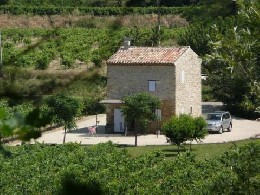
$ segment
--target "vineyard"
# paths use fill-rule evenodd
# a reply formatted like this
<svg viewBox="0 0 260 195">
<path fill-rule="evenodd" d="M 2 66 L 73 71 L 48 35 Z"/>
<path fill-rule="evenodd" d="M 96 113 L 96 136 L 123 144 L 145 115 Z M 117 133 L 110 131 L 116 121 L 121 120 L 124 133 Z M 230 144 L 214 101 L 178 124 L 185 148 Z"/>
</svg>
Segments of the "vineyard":
<svg viewBox="0 0 260 195">
<path fill-rule="evenodd" d="M 106 16 L 129 15 L 135 15 L 142 14 L 140 15 L 151 14 L 156 14 L 158 13 L 158 8 L 156 7 L 145 7 L 147 8 L 139 7 L 63 7 L 57 6 L 59 7 L 51 6 L 16 6 L 10 5 L 12 6 L 0 6 L 0 13 L 3 14 L 11 14 L 18 15 L 25 14 L 42 15 L 46 15 L 69 14 L 86 15 L 99 16 Z M 161 7 L 159 10 L 162 15 L 175 14 L 180 14 L 190 10 L 192 8 L 188 7 Z"/>
<path fill-rule="evenodd" d="M 203 68 L 214 80 L 209 87 L 208 101 L 219 96 L 224 98 L 227 93 L 241 101 L 236 107 L 243 105 L 248 109 L 259 103 L 259 94 L 256 87 L 259 80 L 259 69 L 252 69 L 256 74 L 251 83 L 242 71 L 242 78 L 235 65 L 247 64 L 243 70 L 249 69 L 248 62 L 257 67 L 259 48 L 256 44 L 259 36 L 259 17 L 257 13 L 259 6 L 254 0 L 245 1 L 207 0 L 191 0 L 161 1 L 161 6 L 157 6 L 156 1 L 148 0 L 143 1 L 129 0 L 51 0 L 0 0 L 1 28 L 3 55 L 3 74 L 0 80 L 0 108 L 6 112 L 0 112 L 1 125 L 15 118 L 25 125 L 33 125 L 40 130 L 60 124 L 52 113 L 47 100 L 60 94 L 74 98 L 80 106 L 80 112 L 75 117 L 104 112 L 104 106 L 98 103 L 106 95 L 106 72 L 105 61 L 121 46 L 124 39 L 129 37 L 133 46 L 156 46 L 160 40 L 161 46 L 191 45 L 192 49 L 204 59 L 215 52 L 219 58 L 224 51 L 238 52 L 232 59 L 232 70 L 228 65 L 228 55 L 224 55 L 225 61 L 217 59 L 210 64 L 205 63 Z M 194 153 L 188 152 L 176 157 L 168 147 L 166 154 L 158 150 L 133 157 L 127 148 L 121 148 L 110 143 L 93 146 L 84 146 L 77 144 L 69 144 L 49 146 L 44 144 L 26 145 L 14 147 L 0 146 L 0 194 L 143 194 L 260 194 L 260 142 L 256 141 L 241 147 L 234 146 L 221 156 L 202 160 L 197 158 Z M 158 20 L 157 13 L 161 14 L 161 31 L 157 30 Z M 226 92 L 210 90 L 215 86 L 219 89 L 226 89 Z M 43 22 L 39 24 L 29 24 L 35 19 Z M 42 125 L 40 119 L 49 119 L 47 124 Z M 228 76 L 231 70 L 235 71 L 232 77 Z M 1 128 L 0 139 L 5 136 Z M 247 113 L 242 108 L 239 113 Z M 37 120 L 26 120 L 31 117 Z M 226 87 L 219 87 L 224 83 Z M 232 90 L 241 94 L 232 93 Z M 230 86 L 235 88 L 225 88 Z"/>
<path fill-rule="evenodd" d="M 195 156 L 191 153 L 185 153 L 173 160 L 166 160 L 163 154 L 159 151 L 155 151 L 149 154 L 137 157 L 133 157 L 128 154 L 127 150 L 117 148 L 110 143 L 98 145 L 90 147 L 84 147 L 77 144 L 70 144 L 54 146 L 49 146 L 40 144 L 32 145 L 25 145 L 14 148 L 4 149 L 0 157 L 0 190 L 1 194 L 14 194 L 18 193 L 25 194 L 69 194 L 70 192 L 100 194 L 257 194 L 259 187 L 260 143 L 256 142 L 244 146 L 240 148 L 235 147 L 220 157 L 201 161 L 196 160 Z"/>
<path fill-rule="evenodd" d="M 120 29 L 109 29 L 81 28 L 61 28 L 57 29 L 8 29 L 2 31 L 3 36 L 4 60 L 4 64 L 19 67 L 29 67 L 37 69 L 46 69 L 52 60 L 59 58 L 60 60 L 60 64 L 65 68 L 72 68 L 76 60 L 87 63 L 88 62 L 93 62 L 96 66 L 100 66 L 103 60 L 107 59 L 121 46 L 124 37 L 129 37 L 133 39 L 135 45 L 153 45 L 157 44 L 156 32 L 152 29 L 141 29 L 137 28 L 127 29 L 126 28 Z M 177 36 L 181 29 L 164 29 L 162 40 L 166 44 Z"/>
</svg>

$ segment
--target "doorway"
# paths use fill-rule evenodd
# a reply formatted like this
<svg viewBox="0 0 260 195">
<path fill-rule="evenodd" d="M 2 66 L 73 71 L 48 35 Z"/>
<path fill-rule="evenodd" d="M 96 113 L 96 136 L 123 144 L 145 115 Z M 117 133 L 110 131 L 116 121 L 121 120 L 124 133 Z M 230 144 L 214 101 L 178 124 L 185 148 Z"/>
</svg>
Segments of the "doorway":
<svg viewBox="0 0 260 195">
<path fill-rule="evenodd" d="M 124 117 L 122 111 L 121 113 L 121 109 L 114 109 L 114 132 L 117 133 L 123 133 L 124 131 Z"/>
</svg>

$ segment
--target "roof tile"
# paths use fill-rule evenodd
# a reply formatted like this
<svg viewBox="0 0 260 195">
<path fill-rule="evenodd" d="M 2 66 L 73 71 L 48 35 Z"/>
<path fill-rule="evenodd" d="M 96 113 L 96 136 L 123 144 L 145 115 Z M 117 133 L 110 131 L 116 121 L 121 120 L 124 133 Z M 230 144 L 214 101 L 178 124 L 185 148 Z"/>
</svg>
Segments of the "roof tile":
<svg viewBox="0 0 260 195">
<path fill-rule="evenodd" d="M 168 64 L 172 64 L 190 47 L 129 47 L 128 49 L 124 49 L 122 46 L 117 52 L 108 59 L 107 63 L 110 65 L 151 65 Z"/>
</svg>

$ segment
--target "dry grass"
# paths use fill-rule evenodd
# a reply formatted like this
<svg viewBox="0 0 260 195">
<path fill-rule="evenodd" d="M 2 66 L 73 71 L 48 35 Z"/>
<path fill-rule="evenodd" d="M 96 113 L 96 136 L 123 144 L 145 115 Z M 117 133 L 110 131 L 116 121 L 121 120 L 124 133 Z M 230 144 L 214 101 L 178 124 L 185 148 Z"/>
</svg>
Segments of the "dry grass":
<svg viewBox="0 0 260 195">
<path fill-rule="evenodd" d="M 18 68 L 6 67 L 4 71 L 4 80 L 1 80 L 0 84 L 3 82 L 6 87 L 10 86 L 14 94 L 33 95 L 49 95 L 56 92 L 63 91 L 68 91 L 70 86 L 74 86 L 69 89 L 77 93 L 81 93 L 85 87 L 89 92 L 89 86 L 92 80 L 93 75 L 97 75 L 104 76 L 106 71 L 106 67 L 104 66 L 100 68 L 87 68 L 87 64 L 82 67 L 73 69 L 66 69 L 62 70 L 62 69 L 57 70 L 53 69 L 41 70 L 34 70 L 26 68 Z M 4 93 L 3 94 L 7 93 L 5 89 L 0 90 L 0 94 Z M 78 89 L 72 89 L 76 87 Z M 97 87 L 96 85 L 93 87 Z M 80 90 L 79 85 L 81 88 Z M 102 87 L 103 91 L 103 85 Z"/>
<path fill-rule="evenodd" d="M 87 26 L 85 27 L 92 26 L 98 28 L 106 27 L 115 23 L 120 23 L 122 26 L 127 27 L 137 26 L 138 27 L 149 27 L 153 26 L 157 24 L 157 14 L 137 15 L 113 16 L 103 16 L 103 17 L 87 15 L 83 16 L 73 15 L 62 15 L 40 16 L 20 15 L 0 14 L 0 28 L 42 28 L 65 27 L 74 27 L 80 25 L 84 25 L 81 27 Z M 162 26 L 169 28 L 174 27 L 180 27 L 185 26 L 189 23 L 185 19 L 178 15 L 163 15 L 161 18 L 161 22 Z"/>
</svg>

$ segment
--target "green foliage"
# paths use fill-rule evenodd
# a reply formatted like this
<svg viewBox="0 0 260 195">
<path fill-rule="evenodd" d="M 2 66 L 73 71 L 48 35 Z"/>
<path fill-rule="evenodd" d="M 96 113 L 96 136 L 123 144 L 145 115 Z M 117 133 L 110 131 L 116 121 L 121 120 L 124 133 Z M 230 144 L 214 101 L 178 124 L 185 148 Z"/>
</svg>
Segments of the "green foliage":
<svg viewBox="0 0 260 195">
<path fill-rule="evenodd" d="M 193 122 L 194 122 L 195 128 L 192 133 L 192 135 L 190 139 L 193 140 L 199 141 L 204 138 L 206 138 L 204 137 L 208 134 L 207 125 L 207 124 L 204 118 L 202 117 L 195 117 Z"/>
<path fill-rule="evenodd" d="M 233 190 L 234 193 L 238 193 L 242 191 L 243 191 L 247 194 L 256 194 L 259 192 L 260 188 L 260 162 L 259 164 L 260 158 L 260 149 L 257 145 L 252 143 L 240 148 L 234 146 L 233 150 L 231 152 L 227 152 L 223 155 L 221 160 L 226 166 L 231 167 L 232 171 L 236 174 L 237 178 L 236 182 L 234 183 Z"/>
<path fill-rule="evenodd" d="M 242 113 L 248 116 L 260 106 L 260 81 L 259 54 L 260 50 L 259 43 L 259 32 L 260 20 L 258 12 L 259 12 L 259 8 L 254 0 L 248 1 L 240 1 L 238 1 L 239 11 L 236 19 L 236 23 L 229 23 L 224 30 L 222 26 L 215 25 L 212 29 L 216 32 L 210 35 L 210 39 L 211 53 L 206 56 L 207 65 L 210 71 L 209 82 L 218 99 L 225 103 L 231 110 Z M 217 79 L 215 75 L 219 75 Z"/>
<path fill-rule="evenodd" d="M 65 127 L 67 123 L 70 123 L 75 122 L 75 117 L 79 116 L 82 108 L 81 102 L 78 99 L 61 94 L 59 94 L 47 98 L 46 101 L 47 106 L 50 108 L 50 113 L 56 118 L 57 122 L 65 125 Z"/>
<path fill-rule="evenodd" d="M 259 108 L 260 94 L 260 88 L 259 84 L 260 80 L 259 55 L 260 50 L 259 43 L 259 20 L 259 0 L 217 1 L 202 0 L 198 11 L 202 13 L 201 17 L 198 12 L 193 18 L 193 23 L 185 30 L 183 34 L 178 37 L 178 44 L 190 45 L 193 50 L 203 58 L 203 73 L 208 74 L 207 84 L 210 88 L 204 96 L 205 100 L 212 99 L 210 96 L 218 101 L 222 101 L 232 113 L 243 117 L 256 118 L 257 114 L 254 112 Z M 205 18 L 205 13 L 210 16 Z M 206 88 L 204 86 L 204 93 Z M 206 12 L 202 10 L 207 10 Z"/>
<path fill-rule="evenodd" d="M 96 67 L 101 67 L 102 63 L 102 60 L 100 56 L 98 55 L 94 55 L 92 58 L 92 62 L 94 63 Z"/>
<path fill-rule="evenodd" d="M 237 11 L 236 1 L 230 0 L 199 0 L 199 6 L 195 7 L 191 7 L 193 8 L 185 10 L 184 14 L 183 14 L 189 21 L 196 22 L 202 21 L 206 23 L 211 23 L 211 21 L 213 21 L 218 18 L 223 18 L 235 15 Z"/>
<path fill-rule="evenodd" d="M 47 126 L 47 125 L 52 123 L 54 118 L 52 117 L 55 117 L 50 114 L 51 112 L 50 108 L 45 105 L 42 106 L 38 107 L 35 107 L 31 112 L 30 111 L 26 117 L 26 124 L 28 124 L 37 128 L 39 128 Z"/>
<path fill-rule="evenodd" d="M 199 2 L 199 0 L 176 0 L 172 1 L 166 0 L 160 0 L 160 6 L 167 6 L 171 7 L 180 6 L 188 6 L 193 5 Z M 131 7 L 141 7 L 154 6 L 158 6 L 158 1 L 156 0 L 145 0 L 141 1 L 137 0 L 127 0 L 126 2 L 126 6 Z"/>
<path fill-rule="evenodd" d="M 90 98 L 84 98 L 83 100 L 84 108 L 83 113 L 87 114 L 88 115 L 93 115 L 99 113 L 103 113 L 105 112 L 105 108 L 104 105 L 99 103 L 101 100 L 101 99 L 93 97 L 88 97 Z"/>
<path fill-rule="evenodd" d="M 189 45 L 198 55 L 202 56 L 209 52 L 210 50 L 209 45 L 208 47 L 209 39 L 208 34 L 210 34 L 211 28 L 211 27 L 201 23 L 190 24 L 184 31 L 181 35 L 180 33 L 177 39 L 178 44 L 183 45 Z"/>
<path fill-rule="evenodd" d="M 259 163 L 260 165 L 259 156 L 260 142 L 240 148 L 235 148 L 228 152 L 222 157 L 204 161 L 197 161 L 194 156 L 190 153 L 183 154 L 172 161 L 166 161 L 159 151 L 137 157 L 131 157 L 125 150 L 119 149 L 110 143 L 87 147 L 81 146 L 77 144 L 68 144 L 53 146 L 49 146 L 41 144 L 31 145 L 27 145 L 11 148 L 9 156 L 0 153 L 0 165 L 1 169 L 0 176 L 0 194 L 14 194 L 18 193 L 31 194 L 63 194 L 65 189 L 81 190 L 81 193 L 91 190 L 105 194 L 172 194 L 173 192 L 177 194 L 256 194 L 259 189 Z M 92 187 L 94 183 L 96 187 Z"/>
<path fill-rule="evenodd" d="M 205 102 L 212 102 L 216 101 L 216 97 L 214 97 L 213 92 L 211 87 L 208 83 L 207 81 L 202 80 L 202 101 Z"/>
<path fill-rule="evenodd" d="M 106 16 L 128 15 L 137 14 L 143 15 L 146 14 L 157 14 L 158 12 L 158 8 L 156 7 L 100 7 L 87 7 L 83 6 L 77 7 L 68 6 L 62 7 L 60 5 L 56 6 L 43 5 L 39 6 L 35 6 L 13 5 L 2 5 L 4 6 L 0 6 L 0 13 L 4 14 L 23 15 L 21 14 L 43 15 L 53 15 L 68 14 L 72 14 L 77 13 L 81 15 Z M 189 7 L 160 7 L 160 13 L 164 15 L 173 14 L 179 14 L 185 12 L 191 8 Z"/>
<path fill-rule="evenodd" d="M 162 130 L 165 134 L 167 138 L 170 138 L 171 142 L 179 146 L 184 142 L 188 140 L 191 136 L 191 132 L 195 129 L 195 125 L 191 116 L 187 115 L 179 115 L 181 116 L 176 116 L 172 117 L 169 121 L 164 123 L 162 127 Z"/>
<path fill-rule="evenodd" d="M 65 131 L 63 143 L 65 143 L 66 134 L 67 130 L 71 130 L 76 128 L 76 124 L 75 119 L 78 116 L 80 116 L 82 109 L 82 104 L 80 100 L 72 97 L 67 96 L 62 94 L 58 94 L 47 98 L 46 101 L 47 106 L 51 109 L 49 114 L 54 118 L 55 122 L 63 126 Z"/>
<path fill-rule="evenodd" d="M 0 0 L 0 5 L 5 5 L 9 3 L 9 0 Z"/>
<path fill-rule="evenodd" d="M 101 66 L 101 61 L 109 58 L 119 47 L 124 34 L 128 30 L 113 31 L 106 29 L 96 29 L 74 28 L 67 29 L 53 29 L 49 30 L 29 29 L 9 29 L 3 31 L 3 40 L 4 62 L 5 66 L 30 67 L 38 69 L 46 69 L 51 61 L 60 57 L 61 59 L 61 64 L 67 68 L 71 68 L 76 60 L 79 60 L 83 62 L 88 62 L 93 61 L 97 66 Z M 31 40 L 36 39 L 38 40 L 29 46 L 23 44 L 24 40 L 29 39 Z M 15 47 L 16 44 L 20 44 L 24 47 Z M 91 49 L 95 45 L 96 49 Z"/>
<path fill-rule="evenodd" d="M 162 130 L 165 134 L 167 138 L 169 138 L 172 143 L 177 145 L 178 146 L 178 150 L 182 143 L 189 140 L 199 140 L 204 138 L 207 134 L 206 126 L 207 126 L 205 119 L 201 117 L 193 118 L 192 116 L 183 114 L 185 115 L 175 116 L 173 116 L 170 120 L 164 123 L 162 127 Z"/>
<path fill-rule="evenodd" d="M 121 44 L 124 37 L 126 36 L 132 38 L 132 44 L 136 46 L 154 46 L 158 44 L 159 38 L 163 46 L 165 42 L 172 41 L 180 32 L 182 30 L 172 29 L 162 29 L 159 33 L 157 28 L 142 28 L 134 27 L 129 29 L 123 28 L 104 28 L 100 29 L 90 28 L 71 28 L 47 29 L 6 29 L 2 31 L 3 39 L 3 49 L 4 55 L 3 62 L 5 66 L 28 67 L 42 70 L 48 68 L 49 63 L 53 60 L 61 59 L 61 65 L 66 68 L 72 68 L 76 60 L 87 63 L 92 61 L 97 67 L 101 66 L 103 60 L 107 60 L 113 53 L 117 51 Z M 33 41 L 28 45 L 23 43 L 29 40 Z"/>
<path fill-rule="evenodd" d="M 160 101 L 158 98 L 146 93 L 139 93 L 132 95 L 128 96 L 123 99 L 124 103 L 122 107 L 122 111 L 124 115 L 126 120 L 131 127 L 134 128 L 135 134 L 135 145 L 137 145 L 137 135 L 138 131 L 144 130 L 147 126 L 149 121 L 157 119 L 156 118 L 155 109 L 161 108 L 160 107 Z"/>
<path fill-rule="evenodd" d="M 41 136 L 41 132 L 36 129 L 33 125 L 26 123 L 25 119 L 28 114 L 29 111 L 30 113 L 30 105 L 28 110 L 28 105 L 24 104 L 11 108 L 5 101 L 1 101 L 0 106 L 0 145 L 2 145 L 2 138 L 7 138 L 13 136 L 23 141 L 30 141 L 31 138 L 35 139 Z"/>
</svg>

